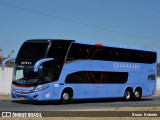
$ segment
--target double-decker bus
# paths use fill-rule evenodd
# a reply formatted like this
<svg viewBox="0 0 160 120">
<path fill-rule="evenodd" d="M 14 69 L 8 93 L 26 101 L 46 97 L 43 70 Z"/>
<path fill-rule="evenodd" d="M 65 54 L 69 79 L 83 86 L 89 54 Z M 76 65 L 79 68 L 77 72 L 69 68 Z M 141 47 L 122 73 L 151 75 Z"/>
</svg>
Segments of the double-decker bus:
<svg viewBox="0 0 160 120">
<path fill-rule="evenodd" d="M 133 100 L 140 100 L 141 97 L 154 95 L 156 91 L 157 63 L 157 55 L 156 51 L 152 50 L 142 49 L 137 49 L 126 47 L 108 45 L 98 44 L 92 44 L 77 42 L 73 40 L 49 39 L 31 39 L 33 40 L 28 40 L 23 43 L 18 53 L 16 58 L 9 58 L 3 61 L 2 66 L 4 70 L 5 63 L 10 60 L 15 60 L 15 65 L 13 73 L 13 78 L 11 88 L 11 94 L 12 98 L 21 99 L 42 101 L 51 100 L 59 100 L 63 103 L 70 103 L 76 99 L 85 99 L 108 98 L 118 98 L 123 97 L 126 101 Z"/>
</svg>

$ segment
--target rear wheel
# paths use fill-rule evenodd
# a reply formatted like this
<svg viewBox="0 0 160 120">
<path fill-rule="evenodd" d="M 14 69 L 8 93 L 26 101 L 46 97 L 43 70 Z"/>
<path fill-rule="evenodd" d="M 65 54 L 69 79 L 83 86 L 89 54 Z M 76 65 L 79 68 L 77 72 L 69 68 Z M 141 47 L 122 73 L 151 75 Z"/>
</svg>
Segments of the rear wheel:
<svg viewBox="0 0 160 120">
<path fill-rule="evenodd" d="M 124 100 L 129 101 L 132 99 L 132 91 L 129 89 L 127 89 L 124 94 Z"/>
<path fill-rule="evenodd" d="M 71 92 L 67 91 L 64 91 L 61 96 L 61 103 L 66 104 L 68 104 L 72 102 L 72 96 Z"/>
<path fill-rule="evenodd" d="M 133 96 L 134 100 L 137 100 L 135 101 L 140 100 L 141 100 L 142 95 L 142 91 L 140 89 L 136 89 Z"/>
</svg>

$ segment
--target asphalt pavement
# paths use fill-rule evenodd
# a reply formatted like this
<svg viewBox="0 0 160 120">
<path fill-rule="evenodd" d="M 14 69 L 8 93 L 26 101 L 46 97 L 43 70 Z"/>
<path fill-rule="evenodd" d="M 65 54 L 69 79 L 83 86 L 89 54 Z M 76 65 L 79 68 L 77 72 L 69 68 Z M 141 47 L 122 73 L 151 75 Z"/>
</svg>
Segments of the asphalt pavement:
<svg viewBox="0 0 160 120">
<path fill-rule="evenodd" d="M 124 99 L 105 99 L 87 100 L 75 101 L 71 104 L 60 104 L 55 101 L 49 102 L 50 101 L 42 102 L 36 102 L 32 101 L 28 102 L 29 101 L 15 100 L 0 100 L 0 111 L 65 111 L 86 110 L 102 110 L 110 108 L 115 108 L 120 107 L 118 108 L 125 107 L 149 107 L 160 106 L 160 97 L 158 96 L 154 96 L 152 97 L 148 97 L 144 98 L 143 97 L 141 101 L 131 101 L 127 102 L 122 100 Z"/>
</svg>

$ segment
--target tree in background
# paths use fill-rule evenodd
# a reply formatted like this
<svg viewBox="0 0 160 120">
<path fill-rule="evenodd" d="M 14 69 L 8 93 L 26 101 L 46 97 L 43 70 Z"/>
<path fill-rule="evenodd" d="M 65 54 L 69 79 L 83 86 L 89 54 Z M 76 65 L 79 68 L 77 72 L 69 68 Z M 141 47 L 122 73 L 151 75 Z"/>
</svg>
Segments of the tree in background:
<svg viewBox="0 0 160 120">
<path fill-rule="evenodd" d="M 6 58 L 3 56 L 2 49 L 0 49 L 0 67 L 1 65 L 3 60 L 12 56 L 14 54 L 14 50 L 11 50 L 11 51 L 7 56 Z M 9 61 L 8 63 L 7 61 L 6 67 L 13 67 L 14 65 L 14 61 Z"/>
</svg>

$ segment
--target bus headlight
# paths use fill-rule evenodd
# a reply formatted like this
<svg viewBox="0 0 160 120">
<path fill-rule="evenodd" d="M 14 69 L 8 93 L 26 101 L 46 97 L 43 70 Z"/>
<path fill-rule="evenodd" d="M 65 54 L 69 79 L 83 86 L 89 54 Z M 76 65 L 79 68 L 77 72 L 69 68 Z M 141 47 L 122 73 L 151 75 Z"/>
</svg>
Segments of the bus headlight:
<svg viewBox="0 0 160 120">
<path fill-rule="evenodd" d="M 45 89 L 49 87 L 49 85 L 45 86 L 44 86 L 40 88 L 38 88 L 34 90 L 33 91 L 33 92 L 37 92 Z"/>
</svg>

